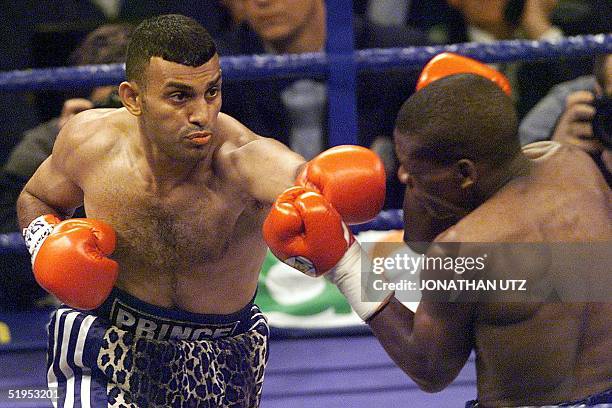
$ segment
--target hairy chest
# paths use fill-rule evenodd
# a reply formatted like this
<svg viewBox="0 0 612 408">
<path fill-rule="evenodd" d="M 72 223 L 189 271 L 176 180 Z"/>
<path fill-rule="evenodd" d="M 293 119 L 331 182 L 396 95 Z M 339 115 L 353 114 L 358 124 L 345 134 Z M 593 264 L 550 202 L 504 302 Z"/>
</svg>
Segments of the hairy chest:
<svg viewBox="0 0 612 408">
<path fill-rule="evenodd" d="M 103 218 L 113 226 L 117 234 L 117 248 L 114 255 L 120 263 L 138 268 L 172 270 L 198 269 L 203 266 L 221 262 L 228 252 L 239 254 L 260 239 L 260 229 L 264 216 L 264 211 L 255 201 L 248 198 L 236 186 L 222 185 L 214 187 L 187 185 L 177 187 L 167 194 L 161 195 L 149 191 L 140 184 L 127 181 L 110 183 L 92 188 L 91 194 L 86 194 L 86 209 L 90 217 Z"/>
</svg>

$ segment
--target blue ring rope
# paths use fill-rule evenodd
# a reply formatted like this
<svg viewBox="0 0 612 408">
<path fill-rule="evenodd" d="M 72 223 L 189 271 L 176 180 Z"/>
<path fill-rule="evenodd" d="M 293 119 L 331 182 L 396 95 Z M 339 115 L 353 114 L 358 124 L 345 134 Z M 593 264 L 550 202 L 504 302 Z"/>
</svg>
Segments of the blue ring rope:
<svg viewBox="0 0 612 408">
<path fill-rule="evenodd" d="M 488 44 L 478 43 L 467 43 L 438 46 L 359 50 L 352 53 L 358 71 L 371 70 L 416 68 L 423 65 L 434 56 L 446 50 L 475 58 L 486 63 L 506 62 L 520 60 L 538 60 L 562 57 L 571 58 L 607 53 L 612 53 L 612 34 L 597 34 L 562 38 L 555 41 L 508 40 Z M 109 64 L 77 67 L 67 67 L 0 72 L 0 92 L 9 92 L 43 90 L 58 90 L 114 84 L 124 80 L 124 64 Z M 230 56 L 220 58 L 225 79 L 235 80 L 256 79 L 289 76 L 326 76 L 330 68 L 326 53 L 307 53 L 305 54 L 280 55 Z"/>
<path fill-rule="evenodd" d="M 356 234 L 362 231 L 371 230 L 378 230 L 403 229 L 403 210 L 384 210 L 386 211 L 381 211 L 375 219 L 366 223 L 351 226 L 351 230 Z M 11 254 L 27 254 L 27 250 L 22 235 L 17 232 L 12 233 L 0 234 L 0 256 Z"/>
</svg>

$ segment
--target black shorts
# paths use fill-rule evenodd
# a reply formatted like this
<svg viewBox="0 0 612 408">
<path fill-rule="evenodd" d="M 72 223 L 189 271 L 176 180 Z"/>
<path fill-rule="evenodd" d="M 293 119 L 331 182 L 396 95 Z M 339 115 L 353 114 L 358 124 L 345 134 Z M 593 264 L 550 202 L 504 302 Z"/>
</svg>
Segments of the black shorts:
<svg viewBox="0 0 612 408">
<path fill-rule="evenodd" d="M 556 407 L 575 408 L 584 408 L 588 407 L 605 408 L 612 408 L 612 389 L 607 389 L 609 390 L 594 394 L 583 399 L 569 402 L 564 402 L 551 405 L 542 406 L 552 408 Z M 477 408 L 479 405 L 477 400 L 467 401 L 464 408 Z"/>
</svg>

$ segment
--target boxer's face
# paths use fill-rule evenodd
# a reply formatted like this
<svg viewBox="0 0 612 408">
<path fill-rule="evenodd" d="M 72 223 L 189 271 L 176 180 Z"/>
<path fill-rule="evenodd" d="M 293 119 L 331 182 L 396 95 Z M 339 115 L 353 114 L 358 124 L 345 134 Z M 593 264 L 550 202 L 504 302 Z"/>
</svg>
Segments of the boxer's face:
<svg viewBox="0 0 612 408">
<path fill-rule="evenodd" d="M 420 152 L 418 140 L 399 134 L 395 131 L 396 151 L 400 164 L 398 175 L 399 181 L 406 185 L 404 205 L 405 241 L 422 241 L 431 242 L 435 237 L 455 223 L 468 213 L 465 201 L 466 194 L 465 187 L 465 179 L 458 171 L 457 163 L 443 164 L 433 162 L 424 158 Z"/>
<path fill-rule="evenodd" d="M 273 43 L 278 42 L 288 41 L 306 27 L 311 21 L 316 5 L 319 0 L 244 0 L 244 17 L 255 31 L 264 41 Z"/>
<path fill-rule="evenodd" d="M 218 54 L 210 60 L 199 67 L 191 67 L 168 61 L 158 57 L 152 57 L 143 79 L 144 84 L 139 89 L 140 104 L 142 108 L 141 121 L 144 133 L 151 141 L 159 146 L 171 158 L 200 157 L 205 154 L 211 141 L 214 137 L 218 115 L 221 107 L 221 73 Z"/>
</svg>

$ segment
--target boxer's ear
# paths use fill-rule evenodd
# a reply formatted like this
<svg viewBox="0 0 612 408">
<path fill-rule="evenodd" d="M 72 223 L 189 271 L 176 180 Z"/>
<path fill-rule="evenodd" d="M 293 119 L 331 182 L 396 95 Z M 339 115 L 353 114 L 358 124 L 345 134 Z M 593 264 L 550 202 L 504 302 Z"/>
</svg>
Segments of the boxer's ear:
<svg viewBox="0 0 612 408">
<path fill-rule="evenodd" d="M 405 184 L 407 188 L 413 188 L 414 184 L 413 179 L 409 172 L 406 170 L 404 166 L 400 164 L 397 171 L 397 176 L 401 184 Z"/>
<path fill-rule="evenodd" d="M 461 178 L 461 188 L 466 189 L 470 187 L 476 183 L 478 177 L 478 173 L 475 164 L 471 160 L 467 159 L 460 159 L 456 164 L 459 174 Z"/>
<path fill-rule="evenodd" d="M 129 112 L 135 116 L 140 116 L 142 112 L 141 101 L 140 88 L 135 82 L 131 82 L 123 81 L 119 86 L 119 91 L 118 89 L 119 96 L 123 104 Z"/>
<path fill-rule="evenodd" d="M 407 184 L 409 176 L 408 172 L 405 169 L 403 165 L 400 165 L 397 170 L 397 176 L 401 184 Z"/>
</svg>

